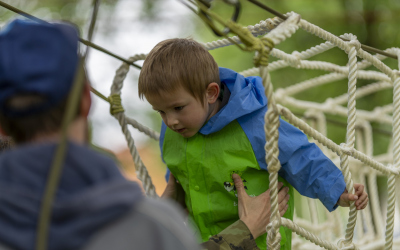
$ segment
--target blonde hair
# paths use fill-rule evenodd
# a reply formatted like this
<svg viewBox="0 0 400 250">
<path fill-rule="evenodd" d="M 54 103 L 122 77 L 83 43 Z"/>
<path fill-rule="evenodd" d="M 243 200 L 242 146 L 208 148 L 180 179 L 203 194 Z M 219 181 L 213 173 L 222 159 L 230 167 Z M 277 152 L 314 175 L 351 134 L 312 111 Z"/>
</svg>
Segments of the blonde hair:
<svg viewBox="0 0 400 250">
<path fill-rule="evenodd" d="M 165 40 L 157 44 L 151 51 L 144 62 L 139 78 L 138 87 L 139 85 L 139 97 L 150 95 L 158 95 L 162 92 L 171 92 L 182 87 L 203 104 L 205 91 L 208 85 L 213 82 L 220 84 L 218 65 L 208 51 L 199 43 L 191 39 L 185 39 L 177 38 Z"/>
</svg>

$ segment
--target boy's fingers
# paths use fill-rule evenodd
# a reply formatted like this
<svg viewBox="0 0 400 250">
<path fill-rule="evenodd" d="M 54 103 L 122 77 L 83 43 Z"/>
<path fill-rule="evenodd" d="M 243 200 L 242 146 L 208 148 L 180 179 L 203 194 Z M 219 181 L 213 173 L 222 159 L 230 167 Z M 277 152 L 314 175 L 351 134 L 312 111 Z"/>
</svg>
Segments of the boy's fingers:
<svg viewBox="0 0 400 250">
<path fill-rule="evenodd" d="M 360 195 L 359 196 L 359 200 L 358 198 L 359 202 L 363 202 L 364 200 L 368 199 L 368 194 L 365 192 L 364 192 Z"/>
<path fill-rule="evenodd" d="M 358 198 L 359 197 L 353 194 L 345 193 L 347 194 L 343 194 L 343 200 L 346 201 L 356 201 Z"/>
<path fill-rule="evenodd" d="M 368 202 L 368 198 L 366 198 L 361 204 L 357 206 L 357 210 L 359 210 L 363 209 L 367 206 Z"/>
<path fill-rule="evenodd" d="M 243 183 L 240 176 L 236 174 L 233 174 L 232 177 L 234 181 L 234 185 L 235 185 L 238 197 L 238 199 L 242 199 L 247 196 L 247 193 L 245 192 Z"/>
<path fill-rule="evenodd" d="M 368 195 L 365 191 L 359 198 L 356 203 L 357 207 L 358 206 L 366 201 L 368 201 Z"/>
<path fill-rule="evenodd" d="M 354 184 L 355 192 L 356 195 L 361 196 L 363 194 L 364 190 L 364 185 L 360 184 Z"/>
</svg>

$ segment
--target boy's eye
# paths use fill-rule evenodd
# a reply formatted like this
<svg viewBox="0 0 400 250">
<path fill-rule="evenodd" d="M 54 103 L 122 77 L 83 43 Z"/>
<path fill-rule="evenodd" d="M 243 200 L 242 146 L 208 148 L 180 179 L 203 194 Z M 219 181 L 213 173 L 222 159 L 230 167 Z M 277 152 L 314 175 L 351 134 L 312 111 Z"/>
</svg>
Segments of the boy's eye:
<svg viewBox="0 0 400 250">
<path fill-rule="evenodd" d="M 160 110 L 157 110 L 155 111 L 161 114 L 164 114 L 164 112 Z"/>
<path fill-rule="evenodd" d="M 178 106 L 180 107 L 175 107 L 175 110 L 178 111 L 182 110 L 184 107 L 185 106 Z"/>
</svg>

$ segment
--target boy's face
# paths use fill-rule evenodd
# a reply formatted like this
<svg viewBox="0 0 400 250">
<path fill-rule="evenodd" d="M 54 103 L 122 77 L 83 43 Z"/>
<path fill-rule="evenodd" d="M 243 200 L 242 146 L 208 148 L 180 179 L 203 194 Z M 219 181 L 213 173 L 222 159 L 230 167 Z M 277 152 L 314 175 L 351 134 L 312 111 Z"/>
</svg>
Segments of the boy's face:
<svg viewBox="0 0 400 250">
<path fill-rule="evenodd" d="M 206 122 L 210 118 L 216 113 L 214 106 L 208 102 L 206 97 L 204 97 L 204 105 L 202 105 L 200 101 L 194 97 L 182 87 L 172 92 L 162 92 L 158 95 L 148 95 L 146 98 L 156 111 L 159 112 L 165 124 L 172 130 L 182 135 L 183 137 L 188 138 L 196 134 Z"/>
</svg>

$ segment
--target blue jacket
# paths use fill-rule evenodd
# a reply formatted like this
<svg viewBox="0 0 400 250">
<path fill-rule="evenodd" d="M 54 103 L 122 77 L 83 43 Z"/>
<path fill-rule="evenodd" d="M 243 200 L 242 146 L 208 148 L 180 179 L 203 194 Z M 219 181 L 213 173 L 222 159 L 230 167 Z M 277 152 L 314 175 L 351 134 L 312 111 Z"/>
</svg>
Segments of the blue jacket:
<svg viewBox="0 0 400 250">
<path fill-rule="evenodd" d="M 329 211 L 333 211 L 340 196 L 345 191 L 345 185 L 344 178 L 341 171 L 322 152 L 314 143 L 310 143 L 306 135 L 297 128 L 280 118 L 279 137 L 279 158 L 282 167 L 279 173 L 286 180 L 302 195 L 312 198 L 318 198 Z M 201 128 L 199 132 L 204 135 L 208 135 L 220 130 L 233 121 L 237 120 L 250 141 L 258 162 L 261 168 L 267 170 L 267 165 L 265 161 L 265 150 L 264 148 L 266 141 L 264 129 L 264 116 L 267 110 L 267 99 L 265 95 L 265 91 L 260 77 L 245 77 L 229 69 L 224 68 L 220 68 L 220 75 L 221 83 L 225 85 L 229 91 L 230 95 L 228 103 Z M 164 141 L 165 132 L 167 127 L 162 123 L 160 139 L 160 144 L 161 154 Z M 169 175 L 169 169 L 166 174 Z"/>
<path fill-rule="evenodd" d="M 142 197 L 142 192 L 138 185 L 125 179 L 121 174 L 114 161 L 84 146 L 69 142 L 62 174 L 52 209 L 52 217 L 48 239 L 48 249 L 81 249 L 94 234 L 109 223 L 128 213 Z M 7 151 L 3 151 L 0 155 L 0 242 L 14 249 L 35 249 L 37 222 L 40 212 L 41 201 L 45 188 L 47 175 L 52 162 L 56 144 L 50 143 L 46 144 L 29 144 Z"/>
</svg>

